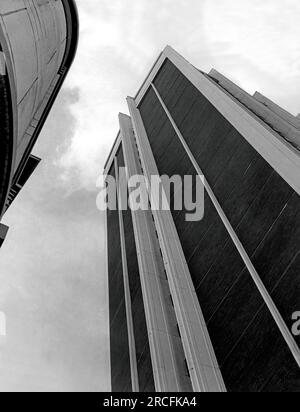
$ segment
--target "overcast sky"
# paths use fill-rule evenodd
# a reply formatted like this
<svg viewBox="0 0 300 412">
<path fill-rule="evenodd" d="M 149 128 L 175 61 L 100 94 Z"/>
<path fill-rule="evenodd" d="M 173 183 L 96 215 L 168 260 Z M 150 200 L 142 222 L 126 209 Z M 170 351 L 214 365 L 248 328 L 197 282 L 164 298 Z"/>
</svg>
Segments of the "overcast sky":
<svg viewBox="0 0 300 412">
<path fill-rule="evenodd" d="M 4 223 L 10 226 L 9 236 L 0 253 L 0 311 L 5 312 L 7 320 L 7 338 L 0 337 L 0 390 L 43 391 L 103 391 L 109 389 L 107 286 L 104 254 L 103 217 L 96 208 L 96 181 L 118 130 L 118 111 L 127 112 L 125 96 L 135 94 L 160 51 L 169 44 L 199 68 L 208 72 L 213 66 L 252 93 L 258 90 L 295 114 L 300 112 L 299 86 L 300 82 L 300 0 L 77 0 L 81 23 L 81 38 L 76 61 L 33 152 L 44 160 L 4 218 Z"/>
</svg>

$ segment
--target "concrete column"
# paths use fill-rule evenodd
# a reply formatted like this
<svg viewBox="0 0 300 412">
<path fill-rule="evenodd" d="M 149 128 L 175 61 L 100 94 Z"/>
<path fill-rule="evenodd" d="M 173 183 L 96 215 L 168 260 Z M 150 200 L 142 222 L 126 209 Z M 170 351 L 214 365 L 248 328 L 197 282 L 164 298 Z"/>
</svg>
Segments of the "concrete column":
<svg viewBox="0 0 300 412">
<path fill-rule="evenodd" d="M 171 213 L 169 210 L 159 210 L 158 205 L 154 205 L 156 210 L 153 210 L 153 214 L 166 269 L 178 324 L 180 331 L 184 350 L 192 382 L 193 388 L 195 392 L 225 392 L 226 388 L 219 368 L 198 299 L 191 277 Z M 141 160 L 145 176 L 150 180 L 152 176 L 160 176 L 157 167 L 140 113 L 133 98 L 127 99 Z"/>
<path fill-rule="evenodd" d="M 185 359 L 180 337 L 177 328 L 176 318 L 170 297 L 170 293 L 153 220 L 151 210 L 138 210 L 132 212 L 133 223 L 144 304 L 155 386 L 157 392 L 184 392 L 193 390 L 185 366 Z M 125 164 L 127 168 L 128 178 L 137 175 L 143 175 L 142 169 L 138 156 L 131 120 L 128 116 L 120 114 L 119 118 Z"/>
<path fill-rule="evenodd" d="M 298 119 L 290 113 L 260 93 L 256 91 L 253 97 L 258 101 L 267 107 L 277 115 L 290 124 L 298 129 L 300 129 L 300 119 Z"/>
</svg>

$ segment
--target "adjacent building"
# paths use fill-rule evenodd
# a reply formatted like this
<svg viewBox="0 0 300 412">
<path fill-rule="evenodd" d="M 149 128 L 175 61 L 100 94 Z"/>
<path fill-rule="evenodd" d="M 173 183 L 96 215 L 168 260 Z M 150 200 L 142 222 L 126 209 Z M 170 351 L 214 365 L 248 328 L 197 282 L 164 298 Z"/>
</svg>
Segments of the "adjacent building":
<svg viewBox="0 0 300 412">
<path fill-rule="evenodd" d="M 251 96 L 215 70 L 205 75 L 168 46 L 161 54 L 135 97 L 127 99 L 130 116 L 120 114 L 118 135 L 105 167 L 105 174 L 119 180 L 119 167 L 127 167 L 127 177 L 143 175 L 149 180 L 151 176 L 204 175 L 205 195 L 205 213 L 201 221 L 185 221 L 185 210 L 125 210 L 118 195 L 119 208 L 107 210 L 107 246 L 110 318 L 111 372 L 112 391 L 235 392 L 271 392 L 300 391 L 300 339 L 292 334 L 293 314 L 300 309 L 300 120 L 259 93 Z"/>
<path fill-rule="evenodd" d="M 42 128 L 74 58 L 78 39 L 78 19 L 76 7 L 73 0 L 57 0 L 53 1 L 37 0 L 1 0 L 0 5 L 0 219 L 16 197 L 41 160 L 32 154 L 32 150 Z M 0 224 L 0 244 L 4 241 L 8 228 Z"/>
</svg>

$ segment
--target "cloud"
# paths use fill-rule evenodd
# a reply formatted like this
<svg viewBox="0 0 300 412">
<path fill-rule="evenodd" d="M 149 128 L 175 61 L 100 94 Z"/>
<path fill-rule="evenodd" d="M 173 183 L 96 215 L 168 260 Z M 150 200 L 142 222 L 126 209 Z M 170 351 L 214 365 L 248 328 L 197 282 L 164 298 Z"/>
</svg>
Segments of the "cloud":
<svg viewBox="0 0 300 412">
<path fill-rule="evenodd" d="M 104 216 L 96 209 L 95 194 L 84 189 L 70 191 L 61 180 L 62 171 L 57 165 L 58 160 L 71 141 L 76 125 L 76 120 L 70 111 L 70 106 L 78 100 L 78 89 L 66 89 L 60 94 L 46 125 L 35 151 L 43 160 L 5 216 L 5 222 L 11 227 L 6 241 L 1 249 L 0 270 L 0 308 L 7 316 L 7 335 L 5 339 L 0 340 L 0 391 L 94 391 L 109 390 L 108 320 L 107 274 L 102 270 L 105 259 L 104 252 Z"/>
<path fill-rule="evenodd" d="M 71 142 L 60 159 L 64 181 L 73 187 L 94 188 L 96 177 L 100 172 L 118 130 L 117 115 L 119 111 L 127 111 L 125 97 L 136 92 L 153 61 L 166 44 L 171 44 L 201 69 L 208 70 L 214 66 L 250 91 L 260 90 L 294 112 L 300 111 L 300 107 L 294 91 L 294 82 L 299 80 L 299 43 L 300 27 L 298 23 L 300 15 L 298 0 L 287 0 L 283 6 L 281 0 L 267 0 L 263 2 L 256 0 L 188 0 L 150 0 L 77 0 L 80 14 L 81 26 L 80 44 L 77 58 L 67 82 L 67 87 L 79 89 L 80 99 L 70 108 L 77 121 L 77 127 Z"/>
</svg>

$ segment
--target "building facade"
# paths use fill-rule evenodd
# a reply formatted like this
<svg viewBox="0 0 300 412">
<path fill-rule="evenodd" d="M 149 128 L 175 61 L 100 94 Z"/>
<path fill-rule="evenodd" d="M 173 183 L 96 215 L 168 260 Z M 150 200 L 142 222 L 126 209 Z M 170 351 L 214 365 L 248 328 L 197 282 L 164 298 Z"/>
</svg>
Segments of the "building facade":
<svg viewBox="0 0 300 412">
<path fill-rule="evenodd" d="M 131 210 L 125 207 L 121 195 L 117 195 L 118 207 L 107 210 L 107 243 L 110 319 L 111 377 L 113 391 L 230 392 L 270 392 L 300 391 L 300 339 L 293 331 L 293 314 L 300 310 L 300 118 L 293 116 L 259 93 L 251 96 L 214 70 L 207 74 L 199 71 L 168 46 L 159 57 L 135 98 L 127 98 L 130 116 L 119 114 L 120 130 L 105 167 L 105 174 L 114 178 L 119 189 L 120 167 L 126 166 L 127 178 L 141 174 L 150 181 L 151 176 L 204 176 L 205 196 L 204 218 L 196 222 L 186 220 L 184 210 L 156 210 L 153 206 L 151 196 L 147 199 L 153 210 Z"/>
<path fill-rule="evenodd" d="M 57 0 L 53 1 L 37 0 L 1 0 L 0 5 L 0 150 L 0 219 L 24 185 L 37 166 L 40 160 L 32 154 L 32 150 L 42 128 L 74 58 L 78 39 L 78 19 L 76 7 L 73 0 Z M 1 224 L 0 235 L 0 243 L 4 240 L 7 230 L 5 226 Z"/>
</svg>

